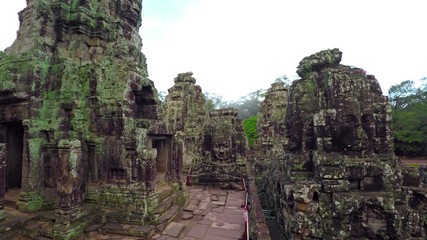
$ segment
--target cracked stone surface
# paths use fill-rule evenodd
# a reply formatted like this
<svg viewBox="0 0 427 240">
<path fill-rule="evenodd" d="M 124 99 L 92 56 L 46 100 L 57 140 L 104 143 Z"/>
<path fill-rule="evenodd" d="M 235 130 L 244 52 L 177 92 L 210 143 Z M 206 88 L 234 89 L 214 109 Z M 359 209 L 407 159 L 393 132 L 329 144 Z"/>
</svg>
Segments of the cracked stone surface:
<svg viewBox="0 0 427 240">
<path fill-rule="evenodd" d="M 207 239 L 220 240 L 225 240 L 240 239 L 244 233 L 245 226 L 243 216 L 243 210 L 241 207 L 245 200 L 245 191 L 226 190 L 197 186 L 192 186 L 190 189 L 190 205 L 198 207 L 193 211 L 194 217 L 190 219 L 185 219 L 183 218 L 178 222 L 184 226 L 180 234 L 172 239 L 195 240 Z M 164 237 L 172 237 L 165 232 L 164 233 L 151 238 L 156 240 L 165 239 L 170 239 Z M 219 198 L 224 199 L 223 206 L 217 206 L 212 199 L 216 199 Z M 195 213 L 194 212 L 199 212 L 199 214 Z"/>
</svg>

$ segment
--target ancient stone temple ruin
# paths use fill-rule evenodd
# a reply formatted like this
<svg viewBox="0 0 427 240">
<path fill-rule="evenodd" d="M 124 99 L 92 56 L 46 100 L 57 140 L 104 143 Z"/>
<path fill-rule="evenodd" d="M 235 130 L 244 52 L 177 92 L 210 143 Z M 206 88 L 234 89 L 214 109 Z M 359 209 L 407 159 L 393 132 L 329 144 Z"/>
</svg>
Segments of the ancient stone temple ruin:
<svg viewBox="0 0 427 240">
<path fill-rule="evenodd" d="M 50 211 L 46 216 L 32 220 L 30 229 L 26 229 L 28 235 L 35 237 L 39 235 L 61 239 L 71 239 L 82 234 L 83 230 L 100 223 L 107 231 L 130 233 L 137 236 L 143 236 L 154 229 L 153 225 L 161 224 L 184 204 L 180 183 L 164 181 L 178 178 L 180 164 L 173 162 L 172 153 L 172 136 L 159 120 L 157 94 L 152 82 L 148 79 L 144 55 L 140 51 L 142 45 L 138 30 L 141 24 L 141 1 L 133 0 L 111 1 L 90 1 L 28 0 L 26 8 L 19 13 L 20 23 L 17 40 L 4 52 L 0 53 L 0 159 L 0 220 L 11 219 L 4 210 L 5 199 L 13 193 L 18 195 L 10 201 L 17 201 L 18 209 L 23 212 Z M 161 206 L 161 201 L 172 192 L 175 199 L 173 211 Z"/>
<path fill-rule="evenodd" d="M 0 55 L 0 238 L 7 239 L 20 235 L 36 239 L 62 239 L 91 238 L 98 232 L 148 238 L 161 231 L 184 211 L 199 207 L 188 195 L 188 185 L 219 186 L 227 189 L 222 195 L 209 193 L 204 206 L 223 203 L 230 197 L 234 211 L 239 213 L 237 221 L 241 221 L 240 199 L 231 197 L 244 196 L 244 210 L 248 199 L 252 202 L 251 223 L 260 238 L 267 239 L 268 232 L 258 228 L 266 225 L 254 181 L 256 177 L 267 204 L 279 215 L 286 239 L 426 239 L 427 198 L 425 171 L 421 182 L 417 169 L 401 167 L 393 152 L 388 101 L 374 76 L 366 74 L 363 69 L 340 65 L 342 53 L 337 49 L 323 51 L 305 58 L 300 62 L 297 72 L 301 78 L 295 81 L 289 89 L 280 83 L 272 84 L 260 109 L 258 127 L 260 136 L 250 156 L 241 120 L 237 118 L 237 110 L 230 108 L 207 111 L 204 95 L 190 72 L 178 74 L 162 109 L 153 82 L 149 80 L 144 56 L 140 51 L 142 44 L 138 31 L 141 24 L 142 1 L 138 0 L 91 1 L 83 0 L 27 0 L 27 7 L 19 13 L 20 23 L 17 40 Z M 237 194 L 228 189 L 240 188 L 242 179 L 249 179 L 249 191 Z M 251 162 L 257 176 L 247 176 L 247 158 L 253 157 Z M 201 187 L 194 195 L 206 196 Z M 215 206 L 217 212 L 222 206 Z M 199 208 L 199 214 L 206 212 Z"/>
<path fill-rule="evenodd" d="M 293 83 L 290 89 L 286 123 L 285 137 L 288 143 L 281 161 L 269 167 L 267 185 L 271 187 L 266 189 L 277 212 L 281 216 L 286 239 L 421 239 L 425 238 L 423 207 L 426 201 L 425 190 L 421 188 L 417 172 L 413 169 L 400 167 L 393 152 L 388 101 L 383 95 L 377 80 L 371 75 L 367 75 L 363 69 L 339 65 L 342 53 L 337 49 L 320 52 L 305 58 L 300 62 L 297 72 L 301 78 Z"/>
</svg>

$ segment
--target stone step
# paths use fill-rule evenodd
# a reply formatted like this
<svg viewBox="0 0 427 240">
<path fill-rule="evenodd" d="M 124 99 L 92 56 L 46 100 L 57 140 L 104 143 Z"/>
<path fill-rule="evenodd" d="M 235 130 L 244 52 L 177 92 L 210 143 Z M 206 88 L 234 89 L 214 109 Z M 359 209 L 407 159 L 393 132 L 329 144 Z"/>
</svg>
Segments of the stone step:
<svg viewBox="0 0 427 240">
<path fill-rule="evenodd" d="M 159 215 L 163 214 L 166 211 L 173 205 L 174 205 L 175 201 L 179 197 L 180 193 L 178 192 L 173 192 L 173 193 L 163 200 L 164 201 L 159 202 L 159 206 L 154 210 L 154 214 Z"/>
<path fill-rule="evenodd" d="M 179 234 L 181 233 L 185 226 L 183 226 L 185 225 L 180 223 L 174 222 L 170 222 L 167 226 L 163 231 L 162 234 L 167 235 L 174 238 L 178 238 Z"/>
<path fill-rule="evenodd" d="M 38 220 L 48 222 L 54 222 L 55 220 L 55 215 L 54 211 L 42 211 L 38 213 L 37 218 Z"/>
<path fill-rule="evenodd" d="M 85 202 L 88 203 L 96 204 L 97 202 L 98 193 L 96 192 L 88 192 L 85 199 Z"/>
<path fill-rule="evenodd" d="M 3 240 L 9 239 L 13 239 L 19 235 L 20 233 L 20 229 L 11 229 L 11 230 L 1 233 L 0 234 L 0 238 L 1 240 L 5 239 Z"/>
<path fill-rule="evenodd" d="M 105 225 L 100 223 L 99 223 L 97 224 L 91 224 L 87 226 L 84 230 L 84 233 L 88 233 L 92 232 L 97 231 L 103 227 Z"/>
<path fill-rule="evenodd" d="M 135 213 L 131 213 L 124 211 L 118 210 L 116 211 L 110 211 L 106 213 L 107 222 L 116 223 L 121 223 L 134 225 L 141 224 L 144 222 L 144 216 L 141 212 L 141 214 Z"/>
<path fill-rule="evenodd" d="M 161 217 L 159 219 L 162 223 L 166 221 L 172 220 L 178 215 L 180 210 L 180 206 L 176 205 L 173 205 L 168 211 L 161 215 Z"/>
<path fill-rule="evenodd" d="M 25 221 L 23 218 L 22 220 L 18 219 L 14 219 L 0 223 L 0 239 L 12 239 L 17 236 L 21 233 L 21 230 L 25 223 Z"/>
<path fill-rule="evenodd" d="M 165 200 L 167 198 L 174 193 L 175 189 L 172 185 L 168 184 L 163 184 L 163 185 L 157 188 L 156 190 L 156 194 L 159 202 L 161 202 Z"/>
<path fill-rule="evenodd" d="M 173 221 L 182 213 L 182 209 L 181 207 L 177 205 L 173 205 L 168 211 L 161 215 L 158 219 L 157 230 L 162 231 L 163 231 L 168 224 Z"/>
<path fill-rule="evenodd" d="M 48 211 L 42 211 L 38 212 L 36 217 L 28 222 L 22 230 L 22 234 L 33 239 L 50 238 L 54 238 L 54 230 L 57 230 L 55 226 L 55 210 Z M 81 207 L 81 218 L 76 222 L 84 224 L 92 223 L 88 226 L 85 228 L 87 229 L 97 224 L 101 224 L 102 220 L 102 216 L 99 210 L 99 206 L 95 204 L 84 203 Z"/>
<path fill-rule="evenodd" d="M 155 216 L 155 220 L 154 221 L 157 226 L 157 231 L 162 231 L 169 223 L 173 221 L 179 216 L 182 214 L 185 202 L 180 202 L 182 201 L 182 197 L 183 191 L 179 191 L 175 190 L 173 194 L 168 197 L 162 202 L 160 202 L 158 207 L 156 208 L 154 212 Z"/>
<path fill-rule="evenodd" d="M 33 239 L 37 239 L 39 237 L 49 237 L 53 238 L 53 229 L 54 231 L 53 223 L 51 223 L 41 220 L 33 220 L 29 222 L 28 222 L 22 230 L 22 234 Z"/>
<path fill-rule="evenodd" d="M 157 190 L 162 188 L 166 186 L 170 186 L 170 183 L 167 181 L 161 181 L 156 183 L 156 188 Z"/>
<path fill-rule="evenodd" d="M 0 223 L 0 236 L 2 236 L 4 234 L 8 234 L 15 231 L 16 230 L 21 230 L 28 220 L 29 219 L 19 218 L 15 218 L 11 219 L 7 219 L 3 222 Z M 0 239 L 4 239 L 2 238 L 0 238 Z"/>
<path fill-rule="evenodd" d="M 193 218 L 194 216 L 195 215 L 191 212 L 186 212 L 185 210 L 182 214 L 181 219 L 184 220 L 188 220 Z"/>
<path fill-rule="evenodd" d="M 156 231 L 156 227 L 151 225 L 146 226 L 140 225 L 133 225 L 117 223 L 108 223 L 102 227 L 102 230 L 106 232 L 107 233 L 113 234 L 117 234 L 129 236 L 133 236 L 137 237 L 148 238 L 152 237 L 155 233 Z"/>
<path fill-rule="evenodd" d="M 88 233 L 97 231 L 104 225 L 105 221 L 105 220 L 102 215 L 100 210 L 99 205 L 97 205 L 85 203 L 82 207 L 82 212 L 85 216 L 84 219 L 87 224 L 84 229 L 84 233 Z"/>
<path fill-rule="evenodd" d="M 18 207 L 15 201 L 11 201 L 6 199 L 4 201 L 4 207 L 8 207 L 13 209 L 18 210 Z"/>
<path fill-rule="evenodd" d="M 81 207 L 81 211 L 82 215 L 90 215 L 99 213 L 100 209 L 100 205 L 91 203 L 84 203 Z"/>
</svg>

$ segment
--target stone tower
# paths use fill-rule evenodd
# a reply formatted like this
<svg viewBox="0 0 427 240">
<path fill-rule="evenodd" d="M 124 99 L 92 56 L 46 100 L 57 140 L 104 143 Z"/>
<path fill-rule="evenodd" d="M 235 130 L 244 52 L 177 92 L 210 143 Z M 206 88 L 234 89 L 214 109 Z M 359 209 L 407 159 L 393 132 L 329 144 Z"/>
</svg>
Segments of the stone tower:
<svg viewBox="0 0 427 240">
<path fill-rule="evenodd" d="M 259 135 L 255 145 L 255 171 L 259 171 L 262 172 L 265 164 L 274 159 L 277 159 L 283 156 L 285 150 L 288 144 L 287 139 L 283 137 L 286 136 L 286 129 L 285 122 L 287 110 L 288 98 L 288 88 L 282 83 L 273 83 L 267 92 L 264 100 L 261 104 L 257 117 L 257 130 Z"/>
<path fill-rule="evenodd" d="M 202 154 L 203 131 L 204 125 L 209 117 L 205 103 L 205 99 L 200 86 L 195 85 L 196 81 L 191 72 L 177 74 L 179 75 L 174 79 L 175 85 L 168 90 L 169 94 L 166 98 L 166 106 L 164 116 L 164 120 L 169 131 L 173 132 L 175 137 L 174 154 L 176 154 L 176 159 L 183 164 L 184 169 L 188 170 L 193 163 L 199 161 Z"/>
<path fill-rule="evenodd" d="M 231 185 L 228 183 L 241 181 L 241 177 L 245 175 L 245 170 L 246 156 L 248 149 L 248 143 L 243 128 L 241 120 L 237 118 L 237 109 L 222 109 L 214 110 L 209 113 L 206 108 L 205 99 L 200 86 L 195 85 L 196 81 L 191 72 L 181 73 L 176 77 L 174 86 L 168 90 L 169 94 L 166 98 L 166 103 L 164 117 L 165 124 L 170 132 L 174 132 L 173 149 L 174 159 L 178 162 L 183 163 L 184 173 L 190 172 L 196 177 L 189 182 L 204 184 L 214 184 Z"/>
<path fill-rule="evenodd" d="M 55 227 L 51 237 L 66 239 L 73 238 L 82 232 L 84 221 L 78 222 L 86 213 L 81 211 L 81 204 L 86 200 L 108 208 L 118 208 L 122 214 L 137 212 L 132 222 L 143 223 L 157 203 L 155 194 L 157 173 L 176 174 L 169 169 L 171 148 L 170 137 L 158 123 L 158 102 L 154 85 L 147 77 L 147 69 L 144 56 L 140 51 L 142 44 L 138 31 L 141 24 L 142 0 L 101 0 L 97 1 L 83 0 L 27 0 L 27 7 L 19 13 L 20 25 L 17 38 L 13 45 L 0 54 L 0 112 L 1 136 L 3 153 L 11 152 L 15 155 L 0 154 L 7 168 L 0 168 L 1 183 L 2 197 L 7 188 L 20 188 L 20 198 L 18 205 L 20 210 L 33 212 L 45 207 L 55 209 L 54 223 Z M 10 177 L 22 173 L 17 179 Z"/>
</svg>

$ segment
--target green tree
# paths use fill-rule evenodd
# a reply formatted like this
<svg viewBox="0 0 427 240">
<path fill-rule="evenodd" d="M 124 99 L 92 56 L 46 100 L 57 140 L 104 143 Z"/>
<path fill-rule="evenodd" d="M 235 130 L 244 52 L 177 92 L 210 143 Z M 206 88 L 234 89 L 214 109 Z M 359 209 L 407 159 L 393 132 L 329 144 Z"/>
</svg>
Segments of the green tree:
<svg viewBox="0 0 427 240">
<path fill-rule="evenodd" d="M 421 79 L 423 83 L 421 87 L 415 87 L 415 82 L 408 80 L 396 85 L 391 86 L 388 92 L 389 94 L 389 98 L 392 108 L 392 115 L 393 119 L 392 123 L 393 135 L 396 153 L 399 155 L 423 155 L 427 154 L 427 83 L 426 78 Z"/>
<path fill-rule="evenodd" d="M 166 104 L 166 100 L 167 92 L 163 91 L 160 91 L 156 94 L 158 94 L 158 97 L 160 105 L 161 108 L 165 108 Z"/>
<path fill-rule="evenodd" d="M 427 91 L 427 77 L 423 77 L 425 78 L 420 79 L 422 87 L 420 88 L 424 91 Z"/>
<path fill-rule="evenodd" d="M 257 115 L 255 115 L 248 118 L 243 121 L 243 125 L 248 142 L 250 146 L 254 145 L 255 141 L 258 137 L 257 126 Z"/>
<path fill-rule="evenodd" d="M 410 101 L 411 97 L 416 91 L 415 84 L 412 80 L 407 80 L 400 83 L 401 84 L 392 85 L 388 91 L 390 104 L 392 105 L 394 114 L 398 109 L 401 109 L 406 105 L 408 104 L 407 101 Z"/>
</svg>

